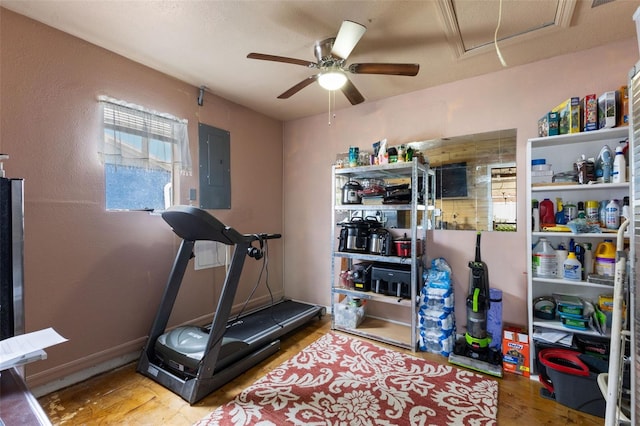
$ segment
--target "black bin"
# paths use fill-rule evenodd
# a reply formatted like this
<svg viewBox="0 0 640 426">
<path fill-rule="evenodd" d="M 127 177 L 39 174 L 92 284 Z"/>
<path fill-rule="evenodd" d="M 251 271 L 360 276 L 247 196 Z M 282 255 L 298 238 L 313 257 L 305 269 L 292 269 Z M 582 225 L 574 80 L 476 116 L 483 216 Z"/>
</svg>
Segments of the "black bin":
<svg viewBox="0 0 640 426">
<path fill-rule="evenodd" d="M 573 350 L 553 348 L 548 348 L 539 352 L 538 360 L 541 365 L 540 372 L 540 380 L 544 387 L 540 390 L 541 396 L 554 400 L 561 404 L 573 409 L 604 418 L 606 409 L 606 402 L 597 383 L 597 375 L 607 370 L 606 363 Z"/>
</svg>

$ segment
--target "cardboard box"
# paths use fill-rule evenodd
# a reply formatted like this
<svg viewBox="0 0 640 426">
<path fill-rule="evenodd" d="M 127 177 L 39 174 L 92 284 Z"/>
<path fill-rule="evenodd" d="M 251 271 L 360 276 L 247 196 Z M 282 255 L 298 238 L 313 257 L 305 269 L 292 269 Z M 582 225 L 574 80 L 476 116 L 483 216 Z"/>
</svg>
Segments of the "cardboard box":
<svg viewBox="0 0 640 426">
<path fill-rule="evenodd" d="M 611 128 L 616 126 L 617 120 L 617 110 L 616 99 L 617 91 L 610 91 L 606 92 L 599 96 L 598 101 L 598 111 L 599 129 L 606 128 Z"/>
<path fill-rule="evenodd" d="M 552 109 L 552 112 L 559 112 L 559 134 L 578 133 L 580 132 L 580 99 L 577 97 L 572 97 L 563 102 L 559 105 Z"/>
<path fill-rule="evenodd" d="M 598 129 L 598 105 L 597 98 L 595 94 L 587 94 L 581 101 L 581 127 L 582 131 L 592 131 Z"/>
<path fill-rule="evenodd" d="M 538 137 L 544 137 L 551 136 L 560 134 L 558 129 L 559 123 L 559 114 L 556 112 L 549 112 L 542 117 L 542 118 L 538 120 Z"/>
<path fill-rule="evenodd" d="M 530 345 L 528 335 L 525 330 L 517 327 L 504 327 L 503 332 L 502 350 L 503 352 L 503 370 L 515 374 L 522 375 L 525 377 L 530 377 Z"/>
</svg>

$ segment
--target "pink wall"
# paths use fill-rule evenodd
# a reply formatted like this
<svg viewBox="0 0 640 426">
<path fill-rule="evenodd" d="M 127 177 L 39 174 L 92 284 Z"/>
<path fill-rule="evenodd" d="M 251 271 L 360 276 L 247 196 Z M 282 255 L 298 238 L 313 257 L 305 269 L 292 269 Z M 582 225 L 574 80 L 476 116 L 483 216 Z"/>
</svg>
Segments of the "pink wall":
<svg viewBox="0 0 640 426">
<path fill-rule="evenodd" d="M 285 252 L 286 292 L 288 296 L 321 304 L 330 304 L 330 255 L 335 242 L 330 241 L 331 169 L 336 153 L 346 152 L 351 144 L 371 151 L 371 143 L 386 138 L 393 145 L 419 140 L 447 137 L 511 128 L 517 128 L 518 202 L 519 231 L 515 233 L 483 233 L 482 246 L 483 260 L 488 264 L 491 286 L 503 290 L 503 314 L 505 322 L 525 325 L 527 312 L 525 215 L 529 213 L 525 200 L 525 155 L 527 139 L 537 136 L 537 120 L 547 111 L 569 97 L 614 90 L 626 83 L 628 72 L 638 59 L 638 41 L 634 38 L 591 50 L 554 58 L 524 66 L 506 68 L 498 72 L 375 102 L 368 102 L 336 112 L 336 116 L 329 127 L 326 113 L 285 123 L 284 152 L 285 233 L 287 237 Z M 468 262 L 474 255 L 475 231 L 434 231 L 428 241 L 428 258 L 444 256 L 453 268 L 455 285 L 458 325 L 463 328 L 466 320 L 464 302 L 468 288 Z M 352 76 L 355 86 L 362 79 L 375 79 L 375 76 Z"/>
<path fill-rule="evenodd" d="M 526 139 L 535 135 L 537 118 L 554 105 L 575 94 L 600 93 L 624 85 L 629 68 L 639 59 L 636 38 L 603 47 L 380 101 L 340 110 L 329 127 L 326 113 L 283 124 L 208 93 L 203 107 L 196 106 L 197 89 L 85 42 L 0 8 L 0 152 L 8 153 L 7 176 L 25 178 L 25 234 L 26 323 L 28 331 L 52 326 L 71 341 L 48 350 L 49 358 L 28 367 L 29 383 L 36 386 L 140 349 L 150 325 L 179 241 L 160 217 L 141 213 L 109 213 L 104 211 L 102 170 L 96 154 L 101 127 L 96 97 L 105 94 L 188 119 L 192 153 L 197 154 L 197 121 L 231 131 L 232 209 L 214 212 L 222 221 L 244 232 L 282 232 L 285 238 L 271 247 L 270 284 L 277 289 L 284 278 L 288 297 L 325 305 L 329 305 L 330 239 L 330 168 L 336 153 L 345 151 L 350 144 L 365 147 L 384 137 L 392 144 L 508 128 L 518 129 L 518 167 L 524 171 Z M 523 225 L 517 233 L 486 233 L 483 239 L 483 258 L 489 266 L 492 285 L 505 291 L 504 316 L 507 322 L 526 323 L 525 236 Z M 225 272 L 220 269 L 188 272 L 171 324 L 210 316 Z M 459 307 L 467 290 L 468 260 L 473 256 L 474 232 L 465 231 L 434 231 L 429 241 L 429 257 L 445 256 L 453 268 Z M 529 213 L 524 201 L 525 174 L 518 175 L 519 219 Z M 249 289 L 257 275 L 257 263 L 248 262 L 242 285 Z M 181 183 L 182 203 L 190 187 L 197 187 L 197 174 Z M 458 324 L 462 324 L 464 309 L 458 309 Z M 377 78 L 373 76 L 353 76 L 356 84 L 359 78 Z"/>
<path fill-rule="evenodd" d="M 25 291 L 27 332 L 52 326 L 70 341 L 48 350 L 48 359 L 28 366 L 30 385 L 36 386 L 126 354 L 139 351 L 151 326 L 179 241 L 160 216 L 139 212 L 105 212 L 103 170 L 96 154 L 101 131 L 97 96 L 105 94 L 189 120 L 189 134 L 194 163 L 194 176 L 182 180 L 180 201 L 185 204 L 189 188 L 198 186 L 197 159 L 198 121 L 231 131 L 232 209 L 213 212 L 224 222 L 244 233 L 282 232 L 282 123 L 210 94 L 205 95 L 203 108 L 196 104 L 198 89 L 90 44 L 14 13 L 0 8 L 1 72 L 0 151 L 11 155 L 5 166 L 8 177 L 22 177 L 25 181 Z M 187 275 L 188 285 L 183 285 L 170 324 L 211 317 L 224 275 L 223 268 L 195 271 L 189 267 Z M 282 294 L 282 241 L 270 244 L 270 283 L 277 297 Z M 259 263 L 248 259 L 242 279 L 244 291 L 236 299 L 236 306 L 243 302 L 258 275 Z M 263 284 L 257 298 L 266 299 L 267 294 Z"/>
</svg>

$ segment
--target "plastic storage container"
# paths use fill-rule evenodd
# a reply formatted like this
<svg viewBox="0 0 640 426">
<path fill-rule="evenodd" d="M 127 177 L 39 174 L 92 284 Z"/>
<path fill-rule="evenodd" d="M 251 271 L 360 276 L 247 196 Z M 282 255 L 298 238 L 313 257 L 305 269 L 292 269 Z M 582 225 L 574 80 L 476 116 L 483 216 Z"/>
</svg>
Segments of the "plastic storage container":
<svg viewBox="0 0 640 426">
<path fill-rule="evenodd" d="M 363 305 L 358 306 L 358 304 L 346 297 L 342 302 L 334 305 L 335 312 L 333 312 L 335 324 L 342 327 L 349 328 L 356 328 L 363 320 L 365 316 L 365 306 Z"/>
</svg>

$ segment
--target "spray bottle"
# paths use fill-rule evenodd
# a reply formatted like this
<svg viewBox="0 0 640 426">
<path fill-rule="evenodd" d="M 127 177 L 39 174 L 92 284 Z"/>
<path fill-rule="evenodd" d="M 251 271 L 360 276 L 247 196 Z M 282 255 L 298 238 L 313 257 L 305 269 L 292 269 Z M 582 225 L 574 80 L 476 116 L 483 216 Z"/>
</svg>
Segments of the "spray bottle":
<svg viewBox="0 0 640 426">
<path fill-rule="evenodd" d="M 567 222 L 565 216 L 562 198 L 558 197 L 556 199 L 556 206 L 555 223 L 558 224 L 566 224 Z"/>
<path fill-rule="evenodd" d="M 612 182 L 615 183 L 621 183 L 626 182 L 626 161 L 623 152 L 623 146 L 617 146 L 616 148 L 614 162 L 613 160 Z"/>
</svg>

